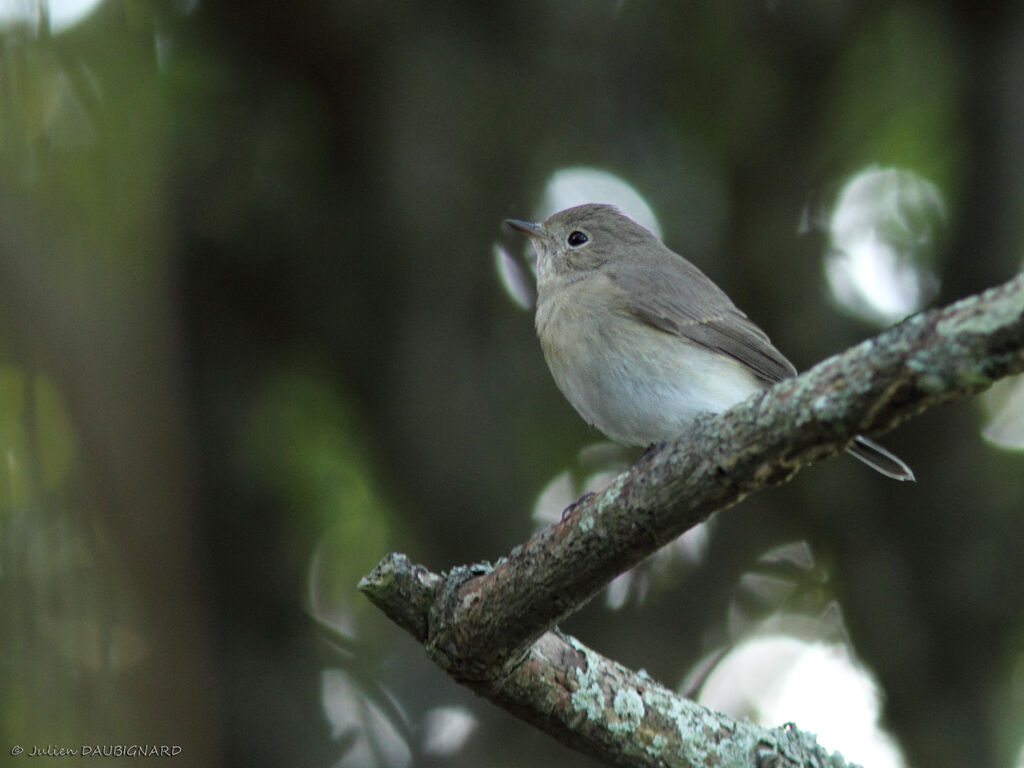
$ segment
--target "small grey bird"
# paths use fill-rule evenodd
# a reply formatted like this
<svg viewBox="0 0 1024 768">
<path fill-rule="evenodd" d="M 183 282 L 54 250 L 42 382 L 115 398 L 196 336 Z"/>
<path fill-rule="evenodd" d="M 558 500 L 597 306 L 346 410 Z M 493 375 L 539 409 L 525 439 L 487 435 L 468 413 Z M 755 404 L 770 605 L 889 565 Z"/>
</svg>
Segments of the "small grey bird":
<svg viewBox="0 0 1024 768">
<path fill-rule="evenodd" d="M 643 446 L 674 439 L 688 430 L 698 413 L 721 412 L 783 379 L 796 375 L 796 369 L 771 343 L 768 337 L 699 269 L 664 245 L 656 236 L 609 205 L 587 204 L 564 210 L 539 223 L 507 219 L 507 225 L 529 237 L 537 255 L 538 297 L 535 321 L 545 359 L 561 392 L 587 422 L 618 443 Z M 847 451 L 881 473 L 896 480 L 915 480 L 912 470 L 896 456 L 864 436 L 856 436 Z"/>
</svg>

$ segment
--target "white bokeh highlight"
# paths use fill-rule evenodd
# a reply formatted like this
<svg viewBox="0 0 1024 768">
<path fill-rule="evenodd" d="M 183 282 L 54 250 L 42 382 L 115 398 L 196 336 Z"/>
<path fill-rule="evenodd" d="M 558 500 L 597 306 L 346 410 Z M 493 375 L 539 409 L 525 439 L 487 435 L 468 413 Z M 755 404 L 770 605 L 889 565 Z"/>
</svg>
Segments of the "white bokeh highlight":
<svg viewBox="0 0 1024 768">
<path fill-rule="evenodd" d="M 324 714 L 330 726 L 332 739 L 346 743 L 345 753 L 333 764 L 335 768 L 408 768 L 412 762 L 412 753 L 402 734 L 374 702 L 361 691 L 357 682 L 341 669 L 327 669 L 321 673 L 321 702 Z"/>
<path fill-rule="evenodd" d="M 797 722 L 801 730 L 816 734 L 821 745 L 828 751 L 838 751 L 849 761 L 874 768 L 905 768 L 904 756 L 892 738 L 879 726 L 880 692 L 871 674 L 853 660 L 845 646 L 808 642 L 786 635 L 762 635 L 741 643 L 723 657 L 708 676 L 699 695 L 700 703 L 738 718 L 747 717 L 765 726 L 773 727 L 789 722 Z"/>
<path fill-rule="evenodd" d="M 534 306 L 536 299 L 535 276 L 525 264 L 532 264 L 533 260 L 525 261 L 519 259 L 501 244 L 494 244 L 493 249 L 493 254 L 495 269 L 502 287 L 515 304 L 522 309 L 530 309 Z"/>
<path fill-rule="evenodd" d="M 1024 376 L 1015 376 L 995 383 L 982 397 L 982 403 L 989 416 L 988 420 L 982 430 L 982 435 L 986 441 L 1001 448 L 1013 450 L 1024 450 Z"/>
<path fill-rule="evenodd" d="M 555 171 L 546 183 L 541 202 L 535 212 L 536 219 L 542 220 L 561 210 L 586 203 L 605 203 L 615 205 L 625 214 L 660 238 L 663 233 L 654 213 L 642 195 L 629 183 L 612 173 L 592 167 L 567 167 Z"/>
<path fill-rule="evenodd" d="M 437 757 L 451 757 L 461 750 L 478 725 L 477 719 L 466 709 L 460 706 L 446 706 L 432 709 L 426 713 L 423 726 L 423 749 L 426 754 Z"/>
<path fill-rule="evenodd" d="M 43 15 L 44 8 L 48 12 L 50 32 L 57 34 L 84 20 L 103 0 L 0 0 L 0 29 L 18 26 L 22 26 L 34 30 L 38 27 Z"/>
<path fill-rule="evenodd" d="M 945 205 L 937 187 L 919 175 L 903 169 L 871 167 L 853 176 L 840 191 L 827 223 L 830 246 L 825 256 L 826 278 L 835 301 L 846 311 L 879 325 L 888 325 L 920 309 L 937 293 L 939 281 L 931 265 L 946 218 Z"/>
</svg>

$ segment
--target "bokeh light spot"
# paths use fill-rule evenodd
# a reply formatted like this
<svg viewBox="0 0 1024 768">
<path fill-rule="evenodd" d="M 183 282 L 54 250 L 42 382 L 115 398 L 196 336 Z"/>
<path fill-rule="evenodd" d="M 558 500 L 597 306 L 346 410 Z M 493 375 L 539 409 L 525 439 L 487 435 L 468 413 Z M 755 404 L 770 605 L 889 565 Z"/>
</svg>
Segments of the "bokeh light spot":
<svg viewBox="0 0 1024 768">
<path fill-rule="evenodd" d="M 936 186 L 913 172 L 900 169 L 872 167 L 853 176 L 841 190 L 828 221 L 830 246 L 825 258 L 825 273 L 833 298 L 847 312 L 880 325 L 890 324 L 919 309 L 937 293 L 939 281 L 932 267 L 946 214 L 943 199 Z"/>
<path fill-rule="evenodd" d="M 621 211 L 660 238 L 662 234 L 661 228 L 653 211 L 644 198 L 632 185 L 610 172 L 590 167 L 570 167 L 560 169 L 553 173 L 546 184 L 541 203 L 537 211 L 537 219 L 543 219 L 563 209 L 587 203 L 607 203 L 617 206 Z"/>
<path fill-rule="evenodd" d="M 0 0 L 0 28 L 24 26 L 34 30 L 39 26 L 45 11 L 49 21 L 49 28 L 52 33 L 59 33 L 77 24 L 90 14 L 103 0 Z"/>
<path fill-rule="evenodd" d="M 1024 450 L 1024 377 L 1016 376 L 998 382 L 982 396 L 982 402 L 991 417 L 981 431 L 984 439 L 993 444 L 1002 448 L 1017 450 Z"/>
<path fill-rule="evenodd" d="M 745 641 L 726 654 L 707 678 L 699 698 L 701 703 L 736 717 L 749 717 L 764 725 L 774 726 L 787 722 L 798 722 L 801 729 L 815 733 L 820 743 L 830 750 L 837 750 L 854 762 L 879 768 L 903 768 L 905 763 L 901 752 L 888 734 L 879 727 L 880 692 L 872 676 L 852 659 L 846 646 L 811 643 L 789 636 L 765 635 Z"/>
</svg>

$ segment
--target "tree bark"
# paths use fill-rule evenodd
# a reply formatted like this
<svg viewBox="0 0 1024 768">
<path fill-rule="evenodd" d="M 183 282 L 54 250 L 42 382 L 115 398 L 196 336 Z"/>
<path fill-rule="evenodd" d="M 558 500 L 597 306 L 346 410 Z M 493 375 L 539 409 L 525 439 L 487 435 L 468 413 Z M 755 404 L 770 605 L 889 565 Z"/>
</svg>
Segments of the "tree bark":
<svg viewBox="0 0 1024 768">
<path fill-rule="evenodd" d="M 689 434 L 649 452 L 605 489 L 571 506 L 561 521 L 541 531 L 496 563 L 457 567 L 442 576 L 410 563 L 404 555 L 389 554 L 359 586 L 379 608 L 426 646 L 427 654 L 454 678 L 573 747 L 617 765 L 645 766 L 842 765 L 839 755 L 828 756 L 811 737 L 792 728 L 768 729 L 735 721 L 677 696 L 640 674 L 633 673 L 552 629 L 615 577 L 701 521 L 758 490 L 788 480 L 803 466 L 842 451 L 856 434 L 876 436 L 928 408 L 981 392 L 996 380 L 1024 370 L 1024 272 L 1007 283 L 940 309 L 920 314 L 721 414 L 699 419 Z"/>
</svg>

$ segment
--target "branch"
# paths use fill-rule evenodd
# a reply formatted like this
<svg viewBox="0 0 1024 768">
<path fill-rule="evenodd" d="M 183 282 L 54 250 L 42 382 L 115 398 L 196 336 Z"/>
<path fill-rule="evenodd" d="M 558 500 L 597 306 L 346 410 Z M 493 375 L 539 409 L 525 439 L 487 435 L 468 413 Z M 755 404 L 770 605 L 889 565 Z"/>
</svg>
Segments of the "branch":
<svg viewBox="0 0 1024 768">
<path fill-rule="evenodd" d="M 759 768 L 843 768 L 847 765 L 838 753 L 830 755 L 811 736 L 789 725 L 770 729 L 723 715 L 672 693 L 642 672 L 634 673 L 557 630 L 544 633 L 529 650 L 497 680 L 485 685 L 469 684 L 476 692 L 575 749 L 621 766 L 645 767 L 755 766 Z M 391 618 L 422 643 L 428 642 L 428 618 L 438 593 L 455 574 L 444 577 L 412 563 L 402 554 L 391 554 L 360 582 L 360 588 Z"/>
<path fill-rule="evenodd" d="M 874 436 L 931 407 L 978 393 L 1000 378 L 1024 370 L 1024 272 L 1006 284 L 940 309 L 923 313 L 719 415 L 700 418 L 688 434 L 644 456 L 603 491 L 572 506 L 561 522 L 541 531 L 496 564 L 455 568 L 445 576 L 435 575 L 392 554 L 359 587 L 394 620 L 425 644 L 428 654 L 452 676 L 570 744 L 623 765 L 692 765 L 689 756 L 681 762 L 657 758 L 638 746 L 642 729 L 634 728 L 631 745 L 608 752 L 598 734 L 589 733 L 590 710 L 563 718 L 550 703 L 558 684 L 568 691 L 593 664 L 629 677 L 630 690 L 644 691 L 636 681 L 643 679 L 548 630 L 573 612 L 608 582 L 713 513 L 733 505 L 752 492 L 784 482 L 805 465 L 840 452 L 857 433 Z M 520 680 L 538 665 L 548 670 L 551 691 Z M 605 719 L 600 734 L 614 729 L 615 719 Z M 652 730 L 664 740 L 677 730 Z M 534 699 L 509 694 L 530 689 Z M 587 685 L 569 692 L 572 700 Z M 721 718 L 688 702 L 697 711 Z M 642 752 L 651 759 L 637 763 Z"/>
</svg>

